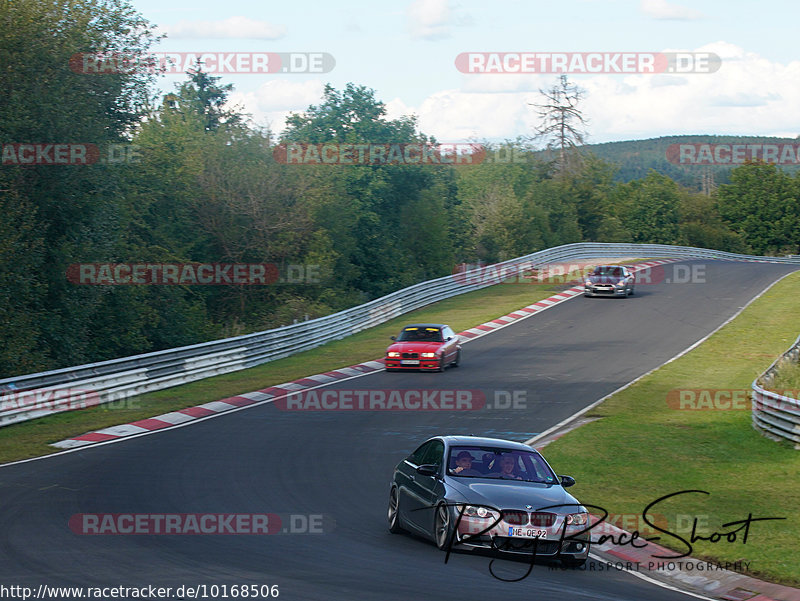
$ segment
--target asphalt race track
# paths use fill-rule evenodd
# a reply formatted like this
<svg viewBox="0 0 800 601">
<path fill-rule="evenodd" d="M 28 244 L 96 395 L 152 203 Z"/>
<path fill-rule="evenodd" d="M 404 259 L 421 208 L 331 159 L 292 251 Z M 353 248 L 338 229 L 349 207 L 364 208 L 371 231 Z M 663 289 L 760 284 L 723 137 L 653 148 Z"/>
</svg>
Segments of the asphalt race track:
<svg viewBox="0 0 800 601">
<path fill-rule="evenodd" d="M 407 535 L 391 535 L 385 525 L 391 468 L 423 440 L 437 433 L 477 434 L 524 441 L 670 358 L 721 324 L 765 287 L 797 267 L 774 264 L 719 262 L 688 262 L 704 269 L 705 282 L 639 285 L 631 299 L 576 298 L 465 345 L 462 367 L 441 373 L 379 373 L 338 383 L 333 389 L 464 389 L 484 391 L 490 404 L 499 390 L 525 398 L 526 409 L 487 408 L 477 411 L 282 411 L 270 403 L 175 429 L 0 469 L 0 580 L 3 584 L 77 586 L 279 585 L 280 599 L 348 600 L 453 599 L 483 601 L 493 598 L 535 600 L 666 600 L 690 598 L 618 571 L 558 570 L 555 565 L 536 565 L 528 578 L 512 584 L 491 577 L 487 556 L 454 553 L 448 563 L 432 543 Z M 305 517 L 322 515 L 322 533 L 290 533 L 270 535 L 78 535 L 67 526 L 71 515 L 82 513 L 194 513 L 294 513 L 296 528 L 302 530 Z M 526 564 L 500 560 L 494 567 L 508 578 L 524 574 Z M 554 465 L 559 474 L 570 474 L 569 465 Z"/>
</svg>

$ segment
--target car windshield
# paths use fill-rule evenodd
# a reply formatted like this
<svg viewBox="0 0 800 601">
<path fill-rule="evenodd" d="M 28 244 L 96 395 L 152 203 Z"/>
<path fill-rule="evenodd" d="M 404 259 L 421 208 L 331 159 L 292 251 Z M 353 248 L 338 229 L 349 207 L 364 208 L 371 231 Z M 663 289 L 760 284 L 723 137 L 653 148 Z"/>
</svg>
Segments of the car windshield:
<svg viewBox="0 0 800 601">
<path fill-rule="evenodd" d="M 441 329 L 432 327 L 422 327 L 417 326 L 404 328 L 396 340 L 402 342 L 418 341 L 427 342 L 442 342 L 442 336 Z"/>
<path fill-rule="evenodd" d="M 528 451 L 504 448 L 477 446 L 455 446 L 450 449 L 448 461 L 448 475 L 465 478 L 486 478 L 503 479 L 552 484 L 558 483 L 558 479 L 540 455 L 532 451 Z"/>
<path fill-rule="evenodd" d="M 621 267 L 609 266 L 600 266 L 595 268 L 593 275 L 600 276 L 604 276 L 621 277 L 623 274 Z"/>
</svg>

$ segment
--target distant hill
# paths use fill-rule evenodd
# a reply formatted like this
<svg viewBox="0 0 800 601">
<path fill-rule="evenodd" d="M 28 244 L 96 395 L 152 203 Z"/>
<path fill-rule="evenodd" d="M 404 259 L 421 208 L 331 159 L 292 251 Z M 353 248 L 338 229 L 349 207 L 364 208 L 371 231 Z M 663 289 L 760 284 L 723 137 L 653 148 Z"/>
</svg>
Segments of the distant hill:
<svg viewBox="0 0 800 601">
<path fill-rule="evenodd" d="M 667 150 L 671 145 L 694 144 L 799 144 L 800 139 L 771 137 L 743 136 L 683 135 L 654 138 L 652 139 L 589 144 L 584 147 L 606 161 L 618 164 L 620 168 L 616 176 L 617 181 L 625 182 L 644 177 L 651 168 L 667 176 L 690 189 L 703 190 L 703 178 L 712 179 L 713 186 L 728 183 L 732 166 L 716 166 L 682 165 L 670 162 L 667 157 Z M 793 173 L 799 168 L 791 166 L 784 168 Z"/>
</svg>

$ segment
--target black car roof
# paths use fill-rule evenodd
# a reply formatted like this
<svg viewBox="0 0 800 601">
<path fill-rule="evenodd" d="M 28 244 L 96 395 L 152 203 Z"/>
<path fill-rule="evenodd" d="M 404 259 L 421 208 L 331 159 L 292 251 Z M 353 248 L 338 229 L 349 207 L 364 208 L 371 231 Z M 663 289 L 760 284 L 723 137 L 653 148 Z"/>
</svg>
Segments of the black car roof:
<svg viewBox="0 0 800 601">
<path fill-rule="evenodd" d="M 501 446 L 519 450 L 536 451 L 531 447 L 523 443 L 501 439 L 485 437 L 458 435 L 447 435 L 439 437 L 450 446 L 472 445 L 479 446 Z"/>
</svg>

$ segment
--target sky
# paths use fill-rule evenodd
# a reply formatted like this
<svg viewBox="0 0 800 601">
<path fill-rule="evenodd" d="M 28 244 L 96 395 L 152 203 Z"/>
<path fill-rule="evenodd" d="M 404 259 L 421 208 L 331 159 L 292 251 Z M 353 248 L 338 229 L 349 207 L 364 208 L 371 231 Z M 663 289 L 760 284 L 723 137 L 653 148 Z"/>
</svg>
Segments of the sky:
<svg viewBox="0 0 800 601">
<path fill-rule="evenodd" d="M 800 6 L 795 0 L 776 0 L 761 4 L 736 0 L 499 0 L 441 0 L 302 2 L 263 0 L 130 0 L 134 8 L 168 37 L 151 50 L 158 52 L 236 53 L 302 53 L 296 64 L 325 52 L 331 69 L 324 73 L 219 73 L 223 82 L 235 85 L 230 101 L 252 116 L 253 122 L 280 134 L 288 115 L 319 103 L 326 83 L 341 91 L 350 82 L 374 89 L 376 98 L 386 104 L 388 118 L 416 114 L 419 130 L 441 142 L 502 141 L 532 135 L 540 120 L 535 104 L 543 102 L 541 91 L 556 84 L 561 73 L 542 73 L 542 67 L 564 60 L 567 78 L 585 91 L 579 106 L 587 123 L 587 142 L 595 143 L 682 134 L 799 136 L 800 125 L 800 46 L 797 35 Z M 654 53 L 681 53 L 673 72 L 650 72 Z M 186 76 L 166 75 L 159 84 L 166 92 Z M 625 72 L 625 59 L 644 72 Z M 606 72 L 587 72 L 581 62 L 597 67 Z M 493 72 L 469 72 L 469 66 L 482 66 Z M 455 60 L 460 54 L 467 57 L 460 70 Z M 526 73 L 513 72 L 525 59 Z M 719 56 L 718 69 L 706 68 Z"/>
</svg>

